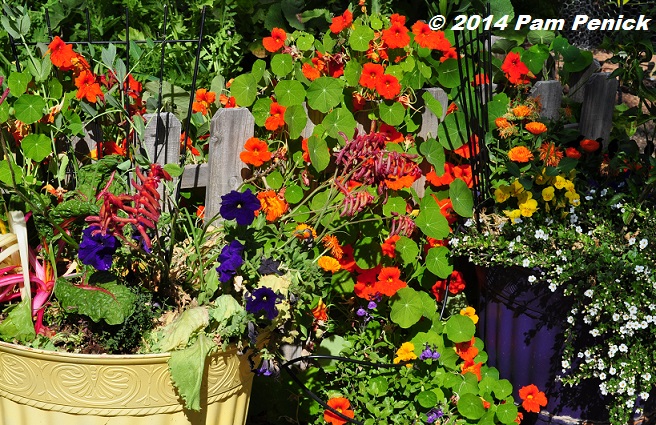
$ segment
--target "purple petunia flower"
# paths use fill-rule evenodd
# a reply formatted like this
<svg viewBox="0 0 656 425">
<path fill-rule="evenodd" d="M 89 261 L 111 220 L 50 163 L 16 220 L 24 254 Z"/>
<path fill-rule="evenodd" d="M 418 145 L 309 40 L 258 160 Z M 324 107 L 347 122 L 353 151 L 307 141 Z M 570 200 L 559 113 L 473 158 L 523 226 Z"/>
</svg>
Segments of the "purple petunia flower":
<svg viewBox="0 0 656 425">
<path fill-rule="evenodd" d="M 282 275 L 284 273 L 278 269 L 282 263 L 279 261 L 271 258 L 263 257 L 261 263 L 260 267 L 258 268 L 258 272 L 262 275 L 274 274 L 278 275 Z"/>
<path fill-rule="evenodd" d="M 250 313 L 257 314 L 264 312 L 268 320 L 272 320 L 278 315 L 278 311 L 275 305 L 278 300 L 278 297 L 273 290 L 267 287 L 262 287 L 257 289 L 253 292 L 252 296 L 247 299 L 246 304 L 246 310 Z"/>
<path fill-rule="evenodd" d="M 443 413 L 441 409 L 437 408 L 433 408 L 427 413 L 427 417 L 426 422 L 429 423 L 433 423 L 443 416 Z"/>
<path fill-rule="evenodd" d="M 234 190 L 227 194 L 222 196 L 221 199 L 220 215 L 227 220 L 236 219 L 238 225 L 249 225 L 253 222 L 255 215 L 255 211 L 261 208 L 260 200 L 248 189 L 245 192 L 239 192 Z"/>
<path fill-rule="evenodd" d="M 220 274 L 219 278 L 222 283 L 226 283 L 236 275 L 236 271 L 243 263 L 242 252 L 243 254 L 244 246 L 237 240 L 232 240 L 228 245 L 224 246 L 219 256 L 219 260 L 220 264 L 217 270 Z"/>
<path fill-rule="evenodd" d="M 104 235 L 101 232 L 99 226 L 90 226 L 83 231 L 83 238 L 79 248 L 78 257 L 83 264 L 92 266 L 98 270 L 106 271 L 110 269 L 113 261 L 113 256 L 119 245 L 117 238 L 110 234 Z"/>
</svg>

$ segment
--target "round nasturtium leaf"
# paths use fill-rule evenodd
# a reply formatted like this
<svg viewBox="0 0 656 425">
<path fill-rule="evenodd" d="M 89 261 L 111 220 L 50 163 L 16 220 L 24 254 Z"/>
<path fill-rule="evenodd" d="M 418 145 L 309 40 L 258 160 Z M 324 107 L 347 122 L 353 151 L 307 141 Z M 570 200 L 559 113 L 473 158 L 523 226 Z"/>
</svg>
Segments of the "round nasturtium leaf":
<svg viewBox="0 0 656 425">
<path fill-rule="evenodd" d="M 406 110 L 400 102 L 392 101 L 386 101 L 381 103 L 379 107 L 380 118 L 387 124 L 393 126 L 398 126 L 403 122 L 405 115 Z"/>
<path fill-rule="evenodd" d="M 466 394 L 462 394 L 459 399 L 457 405 L 458 412 L 465 417 L 469 419 L 475 420 L 481 418 L 486 412 L 481 398 L 475 394 L 468 393 Z"/>
<path fill-rule="evenodd" d="M 361 76 L 362 69 L 362 65 L 356 61 L 349 61 L 346 65 L 344 71 L 344 76 L 346 80 L 348 86 L 353 87 L 357 86 L 359 84 L 359 80 Z"/>
<path fill-rule="evenodd" d="M 317 136 L 313 135 L 308 140 L 308 150 L 311 162 L 313 167 L 318 171 L 322 171 L 329 165 L 330 161 L 330 153 L 325 139 L 321 138 Z"/>
<path fill-rule="evenodd" d="M 302 188 L 298 185 L 292 184 L 287 187 L 285 191 L 285 199 L 288 203 L 293 204 L 299 203 L 303 198 L 304 193 Z"/>
<path fill-rule="evenodd" d="M 304 51 L 313 49 L 315 39 L 313 35 L 311 34 L 307 34 L 307 33 L 298 37 L 296 41 L 296 45 L 297 47 L 300 51 Z"/>
<path fill-rule="evenodd" d="M 404 236 L 401 236 L 395 245 L 395 250 L 399 255 L 402 260 L 404 265 L 410 264 L 416 260 L 419 253 L 419 248 L 416 242 Z"/>
<path fill-rule="evenodd" d="M 26 90 L 32 78 L 28 71 L 22 72 L 12 72 L 7 79 L 7 84 L 11 94 L 15 97 L 22 95 Z"/>
<path fill-rule="evenodd" d="M 501 423 L 506 424 L 510 424 L 514 423 L 515 419 L 517 418 L 518 410 L 517 406 L 514 405 L 514 403 L 506 403 L 504 404 L 499 404 L 497 407 L 496 414 L 497 418 Z"/>
<path fill-rule="evenodd" d="M 450 58 L 441 63 L 437 69 L 438 81 L 443 87 L 448 88 L 454 88 L 460 86 L 460 78 L 458 70 L 458 64 L 456 59 Z"/>
<path fill-rule="evenodd" d="M 421 201 L 420 212 L 416 220 L 416 224 L 423 233 L 428 236 L 440 240 L 446 238 L 450 234 L 449 223 L 441 212 L 440 207 L 432 196 L 427 196 Z"/>
<path fill-rule="evenodd" d="M 396 323 L 403 328 L 409 328 L 418 322 L 421 318 L 423 314 L 423 302 L 417 291 L 409 287 L 404 287 L 399 290 L 392 299 L 390 317 L 393 322 Z"/>
<path fill-rule="evenodd" d="M 231 95 L 235 97 L 236 103 L 241 106 L 248 107 L 254 102 L 257 95 L 257 83 L 252 75 L 250 74 L 243 74 L 235 78 L 232 83 L 230 89 Z"/>
<path fill-rule="evenodd" d="M 405 214 L 406 210 L 407 203 L 403 197 L 397 196 L 389 196 L 386 202 L 383 206 L 383 215 L 387 217 L 392 216 L 392 213 L 395 212 L 401 214 Z"/>
<path fill-rule="evenodd" d="M 52 153 L 52 143 L 50 139 L 43 134 L 30 134 L 23 139 L 21 143 L 21 149 L 23 150 L 24 156 L 37 162 L 40 162 Z"/>
<path fill-rule="evenodd" d="M 455 112 L 446 116 L 444 120 L 438 127 L 438 140 L 445 149 L 452 150 L 457 149 L 463 145 L 466 139 L 466 127 L 464 115 L 462 112 Z"/>
<path fill-rule="evenodd" d="M 290 73 L 293 69 L 293 59 L 291 55 L 286 53 L 275 54 L 271 60 L 271 68 L 274 74 L 279 77 L 283 77 Z"/>
<path fill-rule="evenodd" d="M 311 83 L 307 90 L 307 100 L 310 107 L 323 113 L 328 113 L 330 109 L 338 105 L 343 99 L 343 85 L 342 81 L 331 77 L 320 77 Z"/>
<path fill-rule="evenodd" d="M 447 321 L 445 326 L 446 330 L 447 338 L 453 342 L 458 343 L 470 341 L 474 336 L 476 328 L 473 322 L 469 317 L 459 314 L 453 314 Z"/>
<path fill-rule="evenodd" d="M 424 408 L 429 409 L 436 406 L 438 402 L 438 398 L 435 392 L 431 390 L 425 390 L 418 394 L 416 398 L 417 402 Z"/>
<path fill-rule="evenodd" d="M 429 249 L 427 254 L 425 263 L 429 271 L 442 279 L 446 279 L 453 271 L 453 267 L 449 262 L 450 254 L 448 248 L 442 246 Z"/>
<path fill-rule="evenodd" d="M 434 166 L 437 173 L 442 173 L 444 169 L 445 159 L 445 154 L 444 149 L 440 143 L 434 138 L 430 138 L 420 144 L 419 149 L 420 152 L 429 163 Z"/>
<path fill-rule="evenodd" d="M 349 42 L 352 49 L 356 51 L 368 51 L 370 42 L 374 37 L 374 32 L 369 26 L 363 25 L 359 26 L 352 31 L 349 38 Z"/>
<path fill-rule="evenodd" d="M 295 105 L 287 107 L 284 116 L 285 123 L 287 124 L 291 139 L 295 139 L 299 137 L 306 126 L 308 118 L 305 109 L 302 105 Z"/>
<path fill-rule="evenodd" d="M 351 139 L 354 135 L 357 124 L 353 115 L 347 108 L 336 108 L 324 118 L 323 123 L 329 136 L 336 139 L 341 138 L 340 132 L 345 134 L 348 139 Z"/>
<path fill-rule="evenodd" d="M 473 217 L 473 197 L 472 192 L 464 181 L 457 177 L 449 186 L 449 197 L 452 203 L 453 209 L 457 214 L 463 217 Z"/>
<path fill-rule="evenodd" d="M 18 98 L 14 104 L 15 116 L 17 119 L 25 124 L 33 124 L 43 117 L 43 110 L 47 103 L 39 96 L 35 95 L 23 94 Z"/>
<path fill-rule="evenodd" d="M 271 98 L 267 97 L 257 99 L 254 104 L 252 110 L 252 114 L 254 118 L 256 125 L 263 127 L 265 124 L 266 120 L 270 115 L 270 106 L 272 102 Z"/>
</svg>

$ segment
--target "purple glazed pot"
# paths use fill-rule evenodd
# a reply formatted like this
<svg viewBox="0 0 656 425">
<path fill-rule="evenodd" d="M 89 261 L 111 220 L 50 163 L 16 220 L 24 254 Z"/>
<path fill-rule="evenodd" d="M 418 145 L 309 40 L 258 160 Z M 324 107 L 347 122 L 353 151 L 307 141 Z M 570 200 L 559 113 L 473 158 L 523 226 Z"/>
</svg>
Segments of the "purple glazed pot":
<svg viewBox="0 0 656 425">
<path fill-rule="evenodd" d="M 548 397 L 548 404 L 539 415 L 525 415 L 524 425 L 534 422 L 540 423 L 573 424 L 583 420 L 608 422 L 608 413 L 597 385 L 592 381 L 573 388 L 561 385 L 555 378 L 561 373 L 561 360 L 564 328 L 573 300 L 564 297 L 560 291 L 551 292 L 544 283 L 530 284 L 527 277 L 535 273 L 532 269 L 516 268 L 484 268 L 476 266 L 475 270 L 480 289 L 478 331 L 489 357 L 488 364 L 497 368 L 501 378 L 507 379 L 513 384 L 515 400 L 519 401 L 518 388 L 534 383 Z M 584 351 L 586 347 L 577 347 Z"/>
</svg>

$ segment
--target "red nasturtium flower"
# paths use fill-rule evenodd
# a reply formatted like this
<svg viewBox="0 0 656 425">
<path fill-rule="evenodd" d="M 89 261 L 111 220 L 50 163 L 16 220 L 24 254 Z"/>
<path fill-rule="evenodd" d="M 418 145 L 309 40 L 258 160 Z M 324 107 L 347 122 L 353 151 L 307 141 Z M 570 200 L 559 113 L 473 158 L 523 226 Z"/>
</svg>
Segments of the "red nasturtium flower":
<svg viewBox="0 0 656 425">
<path fill-rule="evenodd" d="M 380 294 L 379 288 L 377 286 L 377 276 L 381 269 L 380 265 L 370 269 L 361 270 L 356 277 L 356 282 L 354 288 L 355 295 L 361 298 L 369 300 Z M 357 268 L 357 265 L 353 266 Z"/>
<path fill-rule="evenodd" d="M 227 95 L 223 94 L 222 93 L 219 97 L 219 101 L 224 108 L 234 108 L 237 106 L 235 97 L 233 96 L 228 97 Z"/>
<path fill-rule="evenodd" d="M 378 280 L 376 283 L 376 287 L 381 294 L 392 297 L 400 289 L 407 286 L 405 281 L 400 280 L 400 270 L 396 267 L 383 267 L 378 275 Z"/>
<path fill-rule="evenodd" d="M 480 149 L 479 138 L 475 134 L 471 136 L 469 143 L 464 144 L 459 148 L 452 151 L 463 158 L 468 159 L 473 155 L 475 156 L 480 153 Z"/>
<path fill-rule="evenodd" d="M 390 16 L 390 20 L 391 24 L 396 24 L 405 25 L 406 21 L 406 17 L 402 15 L 395 13 Z"/>
<path fill-rule="evenodd" d="M 270 106 L 270 116 L 266 119 L 265 123 L 265 127 L 267 130 L 274 131 L 284 126 L 285 125 L 284 116 L 286 109 L 287 108 L 276 102 L 272 102 Z"/>
<path fill-rule="evenodd" d="M 471 84 L 473 87 L 485 84 L 489 84 L 489 78 L 483 72 L 482 74 L 478 74 L 474 76 L 473 81 L 472 79 Z"/>
<path fill-rule="evenodd" d="M 572 147 L 568 147 L 565 151 L 565 155 L 569 158 L 578 159 L 580 159 L 582 155 L 581 154 L 576 148 Z"/>
<path fill-rule="evenodd" d="M 588 153 L 592 153 L 596 151 L 600 148 L 600 144 L 598 141 L 590 139 L 585 139 L 580 142 L 580 146 L 584 151 Z"/>
<path fill-rule="evenodd" d="M 394 235 L 389 237 L 381 244 L 381 246 L 383 255 L 385 255 L 391 258 L 395 258 L 395 252 L 396 242 L 400 239 L 400 235 Z"/>
<path fill-rule="evenodd" d="M 481 370 L 482 362 L 475 363 L 474 360 L 465 360 L 461 365 L 461 372 L 463 375 L 467 373 L 473 373 L 477 378 L 479 382 L 482 378 L 481 374 Z"/>
<path fill-rule="evenodd" d="M 531 151 L 527 147 L 523 146 L 516 146 L 509 150 L 508 157 L 511 161 L 519 163 L 525 163 L 531 161 L 534 157 Z"/>
<path fill-rule="evenodd" d="M 448 223 L 451 224 L 455 223 L 458 219 L 458 216 L 453 209 L 453 206 L 450 198 L 446 198 L 441 200 L 437 200 L 437 198 L 433 195 L 435 199 L 440 207 L 440 211 L 442 215 L 446 218 Z"/>
<path fill-rule="evenodd" d="M 358 92 L 353 92 L 352 97 L 352 101 L 353 109 L 355 112 L 360 111 L 363 109 L 366 104 L 366 99 Z"/>
<path fill-rule="evenodd" d="M 509 52 L 504 61 L 501 67 L 501 69 L 505 74 L 508 80 L 512 84 L 525 84 L 528 82 L 525 78 L 529 73 L 528 67 L 522 62 L 519 54 L 515 52 Z"/>
<path fill-rule="evenodd" d="M 332 33 L 336 34 L 347 28 L 352 24 L 353 20 L 352 11 L 346 10 L 343 14 L 339 16 L 333 17 L 331 22 L 330 29 Z"/>
<path fill-rule="evenodd" d="M 385 133 L 386 137 L 385 143 L 399 143 L 404 141 L 405 139 L 402 133 L 398 131 L 395 127 L 384 123 L 382 123 L 379 129 L 379 133 Z"/>
<path fill-rule="evenodd" d="M 531 133 L 535 135 L 538 135 L 543 133 L 547 131 L 547 127 L 542 123 L 538 122 L 530 122 L 525 125 L 525 129 Z"/>
<path fill-rule="evenodd" d="M 403 48 L 407 46 L 410 41 L 410 37 L 408 34 L 409 30 L 404 25 L 399 22 L 396 22 L 391 25 L 391 27 L 382 31 L 382 38 L 386 45 L 390 48 Z"/>
<path fill-rule="evenodd" d="M 66 44 L 59 36 L 55 36 L 49 45 L 46 53 L 50 55 L 50 59 L 53 65 L 58 68 L 65 68 L 70 69 L 73 67 L 72 60 L 76 55 L 71 44 Z"/>
<path fill-rule="evenodd" d="M 251 137 L 246 142 L 244 148 L 246 150 L 240 153 L 240 158 L 244 163 L 258 167 L 272 158 L 272 154 L 268 150 L 268 146 L 266 142 L 255 137 Z"/>
<path fill-rule="evenodd" d="M 308 80 L 313 81 L 321 76 L 321 72 L 310 63 L 304 63 L 301 69 L 303 74 Z"/>
<path fill-rule="evenodd" d="M 454 349 L 457 355 L 462 359 L 466 361 L 472 360 L 477 356 L 479 352 L 478 348 L 474 345 L 475 343 L 475 337 L 471 337 L 473 338 L 469 341 L 458 343 L 455 344 Z"/>
<path fill-rule="evenodd" d="M 540 413 L 541 407 L 545 407 L 547 405 L 548 401 L 544 392 L 539 391 L 538 387 L 533 384 L 528 385 L 519 389 L 519 395 L 522 400 L 522 407 L 528 412 Z"/>
<path fill-rule="evenodd" d="M 200 112 L 204 115 L 208 114 L 208 109 L 216 100 L 216 94 L 203 88 L 201 88 L 196 91 L 194 103 L 192 105 L 192 111 L 195 113 Z"/>
<path fill-rule="evenodd" d="M 464 279 L 462 275 L 458 270 L 454 270 L 450 277 L 449 287 L 449 291 L 453 296 L 461 292 L 465 289 L 465 283 Z M 437 301 L 440 302 L 443 300 L 446 292 L 446 287 L 447 279 L 436 281 L 431 290 Z"/>
<path fill-rule="evenodd" d="M 102 90 L 101 92 L 100 85 L 96 82 L 96 78 L 94 74 L 88 71 L 83 71 L 75 80 L 75 85 L 78 89 L 76 96 L 79 99 L 85 99 L 91 103 L 96 103 L 98 97 L 103 97 Z"/>
<path fill-rule="evenodd" d="M 303 161 L 307 163 L 311 163 L 311 160 L 309 152 L 308 143 L 308 138 L 303 138 L 301 144 Z"/>
<path fill-rule="evenodd" d="M 354 272 L 357 268 L 355 261 L 354 255 L 354 251 L 353 247 L 349 244 L 342 247 L 343 253 L 342 258 L 339 260 L 341 268 L 349 272 Z"/>
<path fill-rule="evenodd" d="M 386 99 L 391 100 L 398 96 L 401 90 L 401 86 L 398 80 L 394 75 L 385 74 L 378 78 L 376 85 L 376 90 L 382 97 Z"/>
<path fill-rule="evenodd" d="M 185 149 L 189 151 L 195 156 L 200 156 L 200 152 L 198 150 L 193 144 L 192 140 L 190 137 L 186 137 L 186 134 L 183 132 L 180 137 L 180 145 L 181 149 Z"/>
<path fill-rule="evenodd" d="M 286 39 L 286 33 L 283 29 L 277 28 L 273 28 L 272 32 L 270 37 L 265 37 L 263 40 L 263 45 L 266 50 L 270 52 L 275 52 L 283 47 Z"/>
<path fill-rule="evenodd" d="M 339 412 L 345 416 L 350 418 L 354 418 L 354 411 L 350 409 L 350 402 L 346 398 L 342 397 L 335 397 L 328 400 L 327 404 L 333 409 Z M 338 416 L 327 408 L 324 412 L 324 420 L 328 423 L 332 425 L 343 425 L 348 422 L 342 418 Z"/>
<path fill-rule="evenodd" d="M 366 88 L 375 89 L 377 81 L 384 74 L 384 69 L 382 65 L 379 64 L 369 63 L 364 64 L 359 82 L 360 85 Z"/>
</svg>

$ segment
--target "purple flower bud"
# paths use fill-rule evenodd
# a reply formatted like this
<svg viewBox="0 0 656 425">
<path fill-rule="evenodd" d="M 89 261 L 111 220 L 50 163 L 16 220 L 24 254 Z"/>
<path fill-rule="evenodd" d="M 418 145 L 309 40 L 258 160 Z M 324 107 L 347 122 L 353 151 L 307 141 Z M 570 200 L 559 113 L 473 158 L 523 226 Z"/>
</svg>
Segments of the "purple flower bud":
<svg viewBox="0 0 656 425">
<path fill-rule="evenodd" d="M 356 313 L 359 317 L 363 317 L 364 316 L 368 314 L 364 308 L 359 308 L 356 312 Z"/>
<path fill-rule="evenodd" d="M 370 301 L 368 304 L 367 308 L 371 310 L 373 310 L 377 308 L 377 303 L 373 301 Z"/>
</svg>

